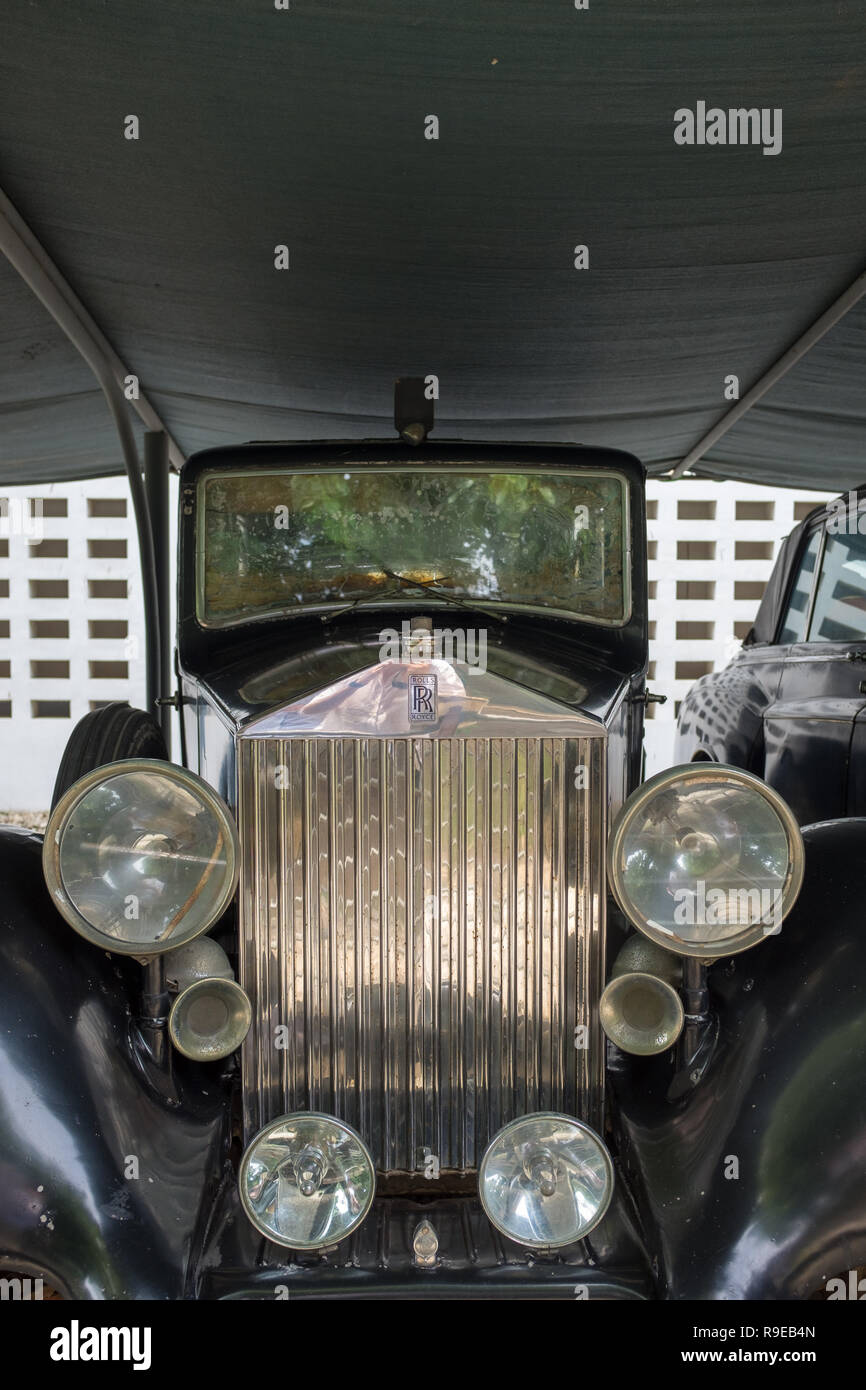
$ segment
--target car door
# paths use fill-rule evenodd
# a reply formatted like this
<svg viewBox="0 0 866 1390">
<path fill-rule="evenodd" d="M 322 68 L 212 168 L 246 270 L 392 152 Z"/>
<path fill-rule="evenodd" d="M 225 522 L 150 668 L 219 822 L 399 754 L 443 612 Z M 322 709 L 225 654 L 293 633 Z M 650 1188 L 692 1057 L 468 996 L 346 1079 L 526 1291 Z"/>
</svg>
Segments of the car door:
<svg viewBox="0 0 866 1390">
<path fill-rule="evenodd" d="M 785 649 L 777 697 L 764 713 L 765 779 L 784 796 L 802 825 L 848 814 L 848 790 L 852 739 L 858 717 L 866 706 L 866 536 L 858 533 L 856 511 L 832 532 L 823 524 L 811 534 L 809 549 L 815 557 L 815 576 L 804 608 L 805 582 L 800 585 L 800 609 L 786 616 L 781 635 Z"/>
<path fill-rule="evenodd" d="M 755 625 L 737 656 L 722 669 L 702 678 L 690 689 L 680 708 L 674 761 L 685 762 L 702 756 L 765 775 L 764 711 L 778 698 L 783 666 L 791 646 L 805 637 L 820 535 L 817 525 L 808 535 L 801 527 L 783 543 Z"/>
</svg>

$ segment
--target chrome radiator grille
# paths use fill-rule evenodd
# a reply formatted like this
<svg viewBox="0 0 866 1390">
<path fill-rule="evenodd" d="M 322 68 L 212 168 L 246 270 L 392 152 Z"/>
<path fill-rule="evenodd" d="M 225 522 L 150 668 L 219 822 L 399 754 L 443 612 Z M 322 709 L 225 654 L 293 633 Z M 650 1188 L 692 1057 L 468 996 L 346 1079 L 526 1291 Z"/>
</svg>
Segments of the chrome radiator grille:
<svg viewBox="0 0 866 1390">
<path fill-rule="evenodd" d="M 491 1135 L 510 1118 L 537 1109 L 561 1110 L 598 1123 L 603 1057 L 596 1007 L 602 984 L 604 745 L 602 738 L 295 737 L 242 738 L 238 744 L 238 808 L 241 842 L 241 981 L 253 1000 L 253 1024 L 242 1053 L 247 1134 L 282 1112 L 303 1108 L 336 1114 L 351 1123 L 369 1144 L 380 1171 L 474 1170 Z"/>
</svg>

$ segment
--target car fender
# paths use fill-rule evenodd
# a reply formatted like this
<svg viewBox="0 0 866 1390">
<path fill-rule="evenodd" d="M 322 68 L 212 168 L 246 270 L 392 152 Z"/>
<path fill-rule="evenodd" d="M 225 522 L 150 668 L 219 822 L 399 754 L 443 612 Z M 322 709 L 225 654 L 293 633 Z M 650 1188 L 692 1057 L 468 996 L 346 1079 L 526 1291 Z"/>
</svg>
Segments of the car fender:
<svg viewBox="0 0 866 1390">
<path fill-rule="evenodd" d="M 862 695 L 855 697 L 826 696 L 774 702 L 764 712 L 765 778 L 784 798 L 801 824 L 812 824 L 846 815 L 852 740 L 857 718 L 864 708 Z"/>
<path fill-rule="evenodd" d="M 681 702 L 675 737 L 674 762 L 693 761 L 696 754 L 703 753 L 714 760 L 758 772 L 762 771 L 763 714 L 779 683 L 781 668 L 767 648 L 757 647 L 743 650 L 723 668 L 698 679 Z"/>
<path fill-rule="evenodd" d="M 209 1201 L 224 1168 L 227 1150 L 228 1096 L 218 1065 L 180 1069 L 173 1059 L 161 1069 L 149 1065 L 134 1016 L 142 968 L 133 960 L 112 957 L 76 935 L 53 908 L 41 872 L 41 839 L 32 833 L 0 827 L 0 1269 L 41 1275 L 65 1297 L 89 1299 L 183 1298 L 190 1266 L 201 1243 Z"/>
<path fill-rule="evenodd" d="M 717 961 L 709 971 L 711 998 L 719 1020 L 719 1040 L 708 1070 L 684 1099 L 668 1101 L 668 1090 L 679 1062 L 674 1052 L 652 1059 L 621 1059 L 612 1071 L 620 1157 L 638 1198 L 663 1293 L 673 1299 L 803 1299 L 822 1287 L 829 1278 L 866 1263 L 866 944 L 862 925 L 866 890 L 866 818 L 821 822 L 805 829 L 806 873 L 800 897 L 778 933 L 738 957 Z"/>
</svg>

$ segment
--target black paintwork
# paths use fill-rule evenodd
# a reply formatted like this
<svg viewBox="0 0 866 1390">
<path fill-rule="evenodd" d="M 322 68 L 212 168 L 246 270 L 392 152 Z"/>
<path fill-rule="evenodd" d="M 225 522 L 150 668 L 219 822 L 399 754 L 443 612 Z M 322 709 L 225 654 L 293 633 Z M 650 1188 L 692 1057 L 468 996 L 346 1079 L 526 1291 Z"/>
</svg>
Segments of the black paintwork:
<svg viewBox="0 0 866 1390">
<path fill-rule="evenodd" d="M 828 1275 L 866 1260 L 866 1192 L 862 1181 L 866 1126 L 861 1078 L 866 1060 L 866 969 L 858 894 L 866 841 L 866 821 L 850 821 L 809 830 L 807 887 L 779 937 L 710 971 L 711 999 L 720 1041 L 699 1083 L 667 1099 L 678 1053 L 647 1062 L 610 1051 L 612 1144 L 619 1169 L 615 1201 L 589 1240 L 550 1259 L 533 1256 L 492 1232 L 475 1198 L 432 1186 L 422 1194 L 381 1195 L 357 1235 L 326 1255 L 294 1256 L 260 1238 L 239 1209 L 231 1115 L 238 1082 L 232 1064 L 198 1067 L 174 1055 L 160 1067 L 153 1030 L 140 1023 L 141 972 L 133 960 L 113 960 L 71 932 L 51 905 L 42 880 L 38 836 L 0 830 L 0 1249 L 4 1266 L 43 1275 L 71 1298 L 453 1297 L 574 1298 L 578 1285 L 592 1298 L 789 1297 L 807 1292 Z M 324 626 L 319 619 L 275 619 L 219 635 L 198 629 L 191 605 L 191 487 L 200 468 L 236 464 L 247 451 L 226 450 L 193 459 L 181 479 L 180 674 L 188 758 L 232 803 L 234 799 L 233 734 L 246 719 L 370 662 L 382 617 L 369 607 Z M 473 449 L 471 456 L 614 465 L 632 477 L 635 571 L 633 620 L 620 633 L 551 619 L 515 620 L 499 633 L 490 622 L 489 666 L 508 675 L 519 661 L 524 683 L 602 718 L 609 730 L 610 802 L 614 808 L 638 782 L 646 647 L 646 604 L 642 469 L 633 459 L 593 451 Z M 438 1225 L 443 1261 L 436 1271 L 412 1268 L 411 1233 L 424 1214 Z M 250 451 L 257 463 L 334 457 L 334 449 L 267 446 Z M 341 458 L 420 457 L 400 446 L 347 447 Z M 748 653 L 740 668 L 747 691 L 761 686 L 760 662 Z M 741 1161 L 738 1182 L 723 1178 L 726 1154 Z M 229 914 L 216 930 L 231 950 L 234 922 Z M 613 949 L 622 929 L 616 909 L 609 914 Z M 123 1176 L 130 1155 L 139 1158 L 139 1179 Z M 436 459 L 465 452 L 437 444 Z"/>
<path fill-rule="evenodd" d="M 866 813 L 866 788 L 861 757 L 866 710 L 864 641 L 781 642 L 791 589 L 802 557 L 812 537 L 824 528 L 829 512 L 820 506 L 793 531 L 782 546 L 754 625 L 739 653 L 724 669 L 701 678 L 681 701 L 675 746 L 675 762 L 686 762 L 702 758 L 734 765 L 758 774 L 781 793 L 802 825 L 836 817 L 854 816 Z M 848 517 L 866 506 L 865 488 L 844 498 Z"/>
<path fill-rule="evenodd" d="M 72 932 L 52 907 L 42 876 L 40 836 L 0 827 L 0 1268 L 33 1270 L 71 1298 L 183 1298 L 189 1269 L 202 1241 L 211 1196 L 226 1156 L 229 1091 L 217 1065 L 194 1067 L 172 1053 L 170 1072 L 153 1067 L 135 1018 L 140 973 L 133 962 L 108 955 Z M 138 1160 L 138 1178 L 124 1176 L 134 1170 L 129 1159 Z"/>
<path fill-rule="evenodd" d="M 613 1072 L 620 1156 L 637 1194 L 665 1294 L 678 1299 L 804 1298 L 835 1274 L 866 1262 L 866 952 L 863 947 L 863 864 L 866 859 L 866 819 L 819 824 L 805 829 L 807 875 L 798 903 L 778 934 L 738 957 L 717 962 L 709 972 L 711 996 L 721 1022 L 719 1044 L 703 1084 L 675 1105 L 665 1099 L 674 1063 L 672 1053 Z"/>
<path fill-rule="evenodd" d="M 538 614 L 523 620 L 535 651 L 554 655 L 580 628 L 583 644 L 611 669 L 628 674 L 646 663 L 647 607 L 644 470 L 635 457 L 615 450 L 578 448 L 562 445 L 473 445 L 431 440 L 420 450 L 395 441 L 365 444 L 253 445 L 204 451 L 189 460 L 181 473 L 180 494 L 178 643 L 182 668 L 189 676 L 210 675 L 237 656 L 262 654 L 264 649 L 289 654 L 306 641 L 305 628 L 320 641 L 322 626 L 319 614 L 307 618 L 270 616 L 243 627 L 209 631 L 198 624 L 195 615 L 195 569 L 196 484 L 202 473 L 210 469 L 306 467 L 338 463 L 357 468 L 369 464 L 442 464 L 466 462 L 527 468 L 604 468 L 624 474 L 631 481 L 632 585 L 632 618 L 620 628 L 574 623 Z M 341 631 L 352 631 L 353 614 L 327 625 Z M 417 596 L 407 596 L 406 612 L 419 610 Z M 361 611 L 368 616 L 377 610 L 369 604 Z"/>
<path fill-rule="evenodd" d="M 211 1230 L 197 1273 L 196 1295 L 203 1298 L 255 1299 L 343 1297 L 401 1298 L 576 1298 L 576 1285 L 586 1286 L 586 1297 L 613 1299 L 644 1299 L 653 1297 L 653 1281 L 649 1261 L 627 1190 L 621 1186 L 604 1220 L 588 1239 L 548 1257 L 527 1250 L 500 1236 L 488 1223 L 476 1196 L 419 1195 L 376 1198 L 370 1214 L 355 1234 L 328 1253 L 293 1253 L 262 1239 L 246 1219 L 240 1206 L 235 1181 L 225 1183 L 216 1205 Z M 427 1271 L 413 1267 L 411 1236 L 424 1217 L 434 1222 L 440 1243 L 438 1268 Z"/>
</svg>

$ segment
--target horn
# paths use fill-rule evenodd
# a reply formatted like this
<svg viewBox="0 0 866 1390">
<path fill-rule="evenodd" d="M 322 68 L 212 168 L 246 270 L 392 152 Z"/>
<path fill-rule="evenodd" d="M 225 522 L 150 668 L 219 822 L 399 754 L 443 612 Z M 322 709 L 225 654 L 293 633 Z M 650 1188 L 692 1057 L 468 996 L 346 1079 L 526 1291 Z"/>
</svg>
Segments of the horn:
<svg viewBox="0 0 866 1390">
<path fill-rule="evenodd" d="M 205 934 L 167 953 L 164 958 L 167 988 L 173 993 L 181 994 L 195 980 L 216 978 L 233 979 L 234 974 L 226 952 L 218 943 Z"/>
<path fill-rule="evenodd" d="M 619 975 L 611 980 L 602 993 L 599 1006 L 601 1024 L 608 1038 L 625 1052 L 637 1055 L 652 1055 L 666 1050 L 676 1042 L 684 1024 L 684 1009 L 679 995 L 673 986 L 654 974 L 643 972 L 631 972 Z"/>
<path fill-rule="evenodd" d="M 646 973 L 654 975 L 673 986 L 679 986 L 682 981 L 682 958 L 662 947 L 639 933 L 635 932 L 627 938 L 617 955 L 610 973 L 611 979 L 626 973 Z"/>
<path fill-rule="evenodd" d="M 250 1001 L 245 991 L 233 980 L 213 978 L 196 981 L 187 987 L 175 1000 L 169 1016 L 169 1032 L 173 1045 L 182 1055 L 197 1061 L 212 1061 L 226 1057 L 240 1046 L 249 1030 L 252 1014 Z"/>
</svg>

